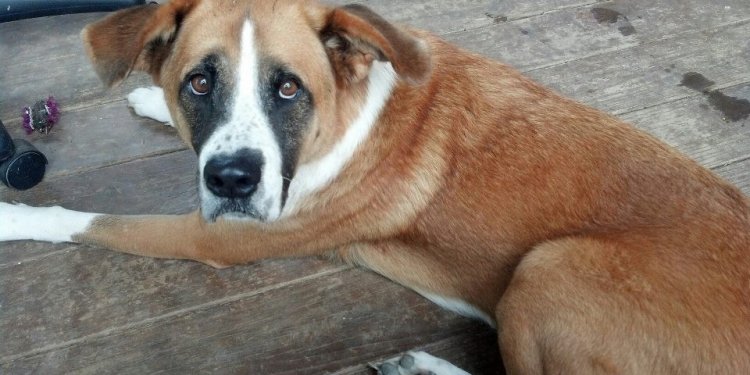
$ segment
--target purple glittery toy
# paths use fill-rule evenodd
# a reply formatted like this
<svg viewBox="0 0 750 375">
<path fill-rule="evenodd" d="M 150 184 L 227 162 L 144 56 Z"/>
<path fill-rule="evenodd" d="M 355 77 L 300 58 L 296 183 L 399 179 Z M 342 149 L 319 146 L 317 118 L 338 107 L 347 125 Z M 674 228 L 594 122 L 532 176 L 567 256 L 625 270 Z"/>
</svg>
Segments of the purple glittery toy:
<svg viewBox="0 0 750 375">
<path fill-rule="evenodd" d="M 47 100 L 40 100 L 31 107 L 25 107 L 23 114 L 23 126 L 27 134 L 31 134 L 35 130 L 41 133 L 47 134 L 49 131 L 59 119 L 60 116 L 59 109 L 54 97 L 50 96 Z"/>
</svg>

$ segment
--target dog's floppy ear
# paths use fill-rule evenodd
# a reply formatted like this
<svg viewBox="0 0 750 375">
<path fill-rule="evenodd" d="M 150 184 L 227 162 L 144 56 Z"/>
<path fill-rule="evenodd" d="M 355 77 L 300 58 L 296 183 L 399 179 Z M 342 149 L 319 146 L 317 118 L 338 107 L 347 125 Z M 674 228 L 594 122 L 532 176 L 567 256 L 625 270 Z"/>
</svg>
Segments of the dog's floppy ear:
<svg viewBox="0 0 750 375">
<path fill-rule="evenodd" d="M 130 8 L 116 12 L 101 20 L 85 27 L 81 34 L 87 52 L 101 80 L 110 87 L 128 76 L 132 70 L 141 70 L 147 72 L 158 82 L 162 64 L 169 54 L 181 22 L 196 4 L 198 0 L 173 0 L 164 5 L 146 5 Z"/>
<path fill-rule="evenodd" d="M 389 61 L 400 78 L 412 84 L 422 83 L 429 76 L 431 69 L 429 49 L 426 43 L 393 25 L 365 6 L 354 4 L 331 9 L 327 14 L 324 25 L 321 30 L 321 36 L 339 80 L 345 82 L 357 82 L 366 77 L 374 60 Z"/>
</svg>

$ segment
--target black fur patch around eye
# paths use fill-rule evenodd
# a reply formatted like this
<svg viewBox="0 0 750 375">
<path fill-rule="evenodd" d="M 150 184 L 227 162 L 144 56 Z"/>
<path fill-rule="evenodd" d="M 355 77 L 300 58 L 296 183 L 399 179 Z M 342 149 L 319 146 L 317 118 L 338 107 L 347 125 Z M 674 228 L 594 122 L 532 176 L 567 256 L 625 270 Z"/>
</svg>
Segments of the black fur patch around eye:
<svg viewBox="0 0 750 375">
<path fill-rule="evenodd" d="M 284 188 L 281 200 L 285 201 L 289 183 L 294 174 L 302 142 L 308 128 L 314 112 L 314 100 L 312 94 L 307 90 L 304 82 L 288 68 L 283 65 L 273 61 L 266 61 L 263 65 L 260 79 L 261 85 L 261 96 L 262 104 L 281 150 L 282 156 L 282 175 L 284 179 Z M 294 99 L 284 99 L 279 94 L 279 88 L 287 79 L 293 79 L 298 83 L 299 89 Z"/>
<path fill-rule="evenodd" d="M 228 79 L 227 69 L 222 56 L 215 54 L 207 56 L 184 77 L 179 94 L 179 101 L 191 130 L 191 141 L 195 151 L 199 153 L 203 145 L 218 126 L 227 121 L 231 107 L 231 94 L 234 82 Z M 206 95 L 195 95 L 190 88 L 190 79 L 197 74 L 205 76 L 209 82 L 210 90 Z"/>
</svg>

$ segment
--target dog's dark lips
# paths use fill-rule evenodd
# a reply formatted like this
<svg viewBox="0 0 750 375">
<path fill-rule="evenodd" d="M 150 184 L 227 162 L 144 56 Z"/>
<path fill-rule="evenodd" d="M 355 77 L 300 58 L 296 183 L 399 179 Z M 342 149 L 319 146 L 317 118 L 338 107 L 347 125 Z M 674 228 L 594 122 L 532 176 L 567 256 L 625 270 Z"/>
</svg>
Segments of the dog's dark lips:
<svg viewBox="0 0 750 375">
<path fill-rule="evenodd" d="M 223 217 L 231 219 L 252 220 L 261 221 L 261 222 L 265 221 L 265 217 L 258 212 L 258 210 L 252 207 L 250 203 L 245 200 L 227 199 L 222 201 L 219 207 L 212 212 L 208 217 L 210 222 L 215 222 L 219 217 Z"/>
</svg>

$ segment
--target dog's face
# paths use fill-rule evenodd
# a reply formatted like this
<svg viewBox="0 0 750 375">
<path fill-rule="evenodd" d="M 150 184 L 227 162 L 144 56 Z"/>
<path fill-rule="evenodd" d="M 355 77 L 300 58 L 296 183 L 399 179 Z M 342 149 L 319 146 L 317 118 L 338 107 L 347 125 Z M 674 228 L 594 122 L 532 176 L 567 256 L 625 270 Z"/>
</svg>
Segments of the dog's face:
<svg viewBox="0 0 750 375">
<path fill-rule="evenodd" d="M 279 217 L 303 150 L 309 151 L 316 146 L 313 132 L 329 130 L 323 124 L 331 122 L 330 93 L 335 92 L 335 80 L 325 51 L 316 32 L 306 20 L 303 8 L 284 3 L 273 6 L 272 2 L 260 1 L 249 4 L 245 9 L 224 8 L 222 2 L 203 2 L 184 20 L 171 57 L 163 65 L 161 78 L 170 108 L 180 132 L 199 155 L 200 195 L 203 215 L 210 221 L 222 215 L 253 218 L 260 220 L 273 220 Z M 227 14 L 217 18 L 213 14 Z"/>
<path fill-rule="evenodd" d="M 403 78 L 419 80 L 427 73 L 428 64 L 423 45 L 363 7 L 330 8 L 313 2 L 297 1 L 176 0 L 164 6 L 146 6 L 122 11 L 88 27 L 83 34 L 89 53 L 100 76 L 109 84 L 122 80 L 132 69 L 146 70 L 161 85 L 173 120 L 181 136 L 198 153 L 201 207 L 204 218 L 212 221 L 220 217 L 273 221 L 281 216 L 297 171 L 300 166 L 324 157 L 339 141 L 368 98 L 368 87 L 377 83 L 368 78 L 377 60 L 387 62 Z"/>
</svg>

